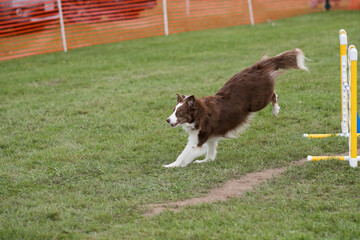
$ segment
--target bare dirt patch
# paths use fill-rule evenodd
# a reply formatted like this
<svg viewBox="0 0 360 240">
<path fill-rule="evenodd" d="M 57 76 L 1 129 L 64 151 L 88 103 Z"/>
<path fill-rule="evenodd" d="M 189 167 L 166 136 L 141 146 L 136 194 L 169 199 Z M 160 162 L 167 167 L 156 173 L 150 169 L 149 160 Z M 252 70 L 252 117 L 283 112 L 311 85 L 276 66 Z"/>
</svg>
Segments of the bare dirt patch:
<svg viewBox="0 0 360 240">
<path fill-rule="evenodd" d="M 154 216 L 160 214 L 163 210 L 167 209 L 173 211 L 178 211 L 187 206 L 200 204 L 203 203 L 210 203 L 218 201 L 224 201 L 232 197 L 239 197 L 246 192 L 253 190 L 255 186 L 260 184 L 273 177 L 277 177 L 287 169 L 287 166 L 282 168 L 268 169 L 260 172 L 250 173 L 243 176 L 239 179 L 227 181 L 222 187 L 210 189 L 209 193 L 206 195 L 201 197 L 189 199 L 181 201 L 164 203 L 158 204 L 152 204 L 147 206 L 148 210 L 144 215 L 149 217 Z M 302 159 L 298 161 L 294 161 L 289 165 L 301 165 L 305 163 L 307 159 Z"/>
</svg>

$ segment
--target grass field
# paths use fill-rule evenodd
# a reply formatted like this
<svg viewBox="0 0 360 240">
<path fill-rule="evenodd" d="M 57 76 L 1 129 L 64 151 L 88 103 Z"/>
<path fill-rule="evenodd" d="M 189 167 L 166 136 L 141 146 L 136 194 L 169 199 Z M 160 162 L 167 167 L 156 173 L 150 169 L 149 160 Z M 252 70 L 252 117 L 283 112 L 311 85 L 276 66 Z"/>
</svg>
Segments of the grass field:
<svg viewBox="0 0 360 240">
<path fill-rule="evenodd" d="M 318 140 L 309 140 L 302 137 L 302 133 L 337 133 L 340 129 L 339 28 L 346 29 L 350 43 L 355 43 L 360 50 L 360 12 L 344 12 L 340 11 L 314 14 L 252 26 L 240 26 L 135 40 L 72 50 L 68 53 L 56 53 L 0 62 L 0 239 L 268 239 L 360 239 L 360 169 L 351 169 L 346 162 L 331 161 L 312 163 L 291 167 L 278 178 L 268 181 L 243 197 L 217 203 L 188 207 L 176 213 L 167 211 L 152 218 L 143 216 L 148 204 L 180 200 L 203 195 L 209 188 L 219 186 L 225 181 L 265 169 L 286 166 L 289 162 L 303 158 L 307 155 L 343 153 L 347 151 L 347 139 L 333 138 Z M 200 165 L 192 164 L 185 168 L 165 169 L 161 165 L 173 162 L 184 147 L 187 136 L 181 128 L 171 129 L 165 121 L 176 102 L 176 92 L 201 96 L 213 94 L 235 73 L 257 61 L 266 53 L 272 56 L 298 46 L 312 62 L 306 62 L 311 72 L 293 70 L 281 75 L 277 80 L 276 91 L 279 96 L 280 114 L 275 119 L 270 106 L 258 113 L 249 128 L 237 139 L 220 142 L 216 161 Z"/>
</svg>

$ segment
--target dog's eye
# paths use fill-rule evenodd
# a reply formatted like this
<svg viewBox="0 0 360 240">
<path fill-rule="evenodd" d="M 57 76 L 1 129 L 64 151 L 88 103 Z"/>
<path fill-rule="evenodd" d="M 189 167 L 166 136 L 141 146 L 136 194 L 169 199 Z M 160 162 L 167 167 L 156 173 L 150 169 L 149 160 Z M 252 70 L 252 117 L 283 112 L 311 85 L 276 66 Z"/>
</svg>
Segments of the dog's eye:
<svg viewBox="0 0 360 240">
<path fill-rule="evenodd" d="M 183 115 L 183 112 L 181 111 L 178 112 L 180 117 L 181 116 Z"/>
</svg>

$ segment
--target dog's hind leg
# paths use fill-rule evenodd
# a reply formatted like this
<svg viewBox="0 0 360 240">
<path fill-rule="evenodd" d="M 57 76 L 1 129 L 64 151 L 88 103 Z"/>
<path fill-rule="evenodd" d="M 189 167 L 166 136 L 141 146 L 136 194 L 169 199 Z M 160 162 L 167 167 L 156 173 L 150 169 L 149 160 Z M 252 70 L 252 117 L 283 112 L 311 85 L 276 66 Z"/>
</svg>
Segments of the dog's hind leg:
<svg viewBox="0 0 360 240">
<path fill-rule="evenodd" d="M 277 117 L 279 113 L 280 109 L 280 106 L 278 104 L 278 96 L 275 92 L 274 90 L 272 97 L 272 104 L 273 114 Z"/>
<path fill-rule="evenodd" d="M 211 138 L 213 139 L 209 139 L 206 143 L 207 147 L 207 154 L 204 160 L 198 160 L 194 162 L 196 163 L 202 163 L 215 160 L 217 152 L 216 150 L 218 142 L 218 138 Z"/>
</svg>

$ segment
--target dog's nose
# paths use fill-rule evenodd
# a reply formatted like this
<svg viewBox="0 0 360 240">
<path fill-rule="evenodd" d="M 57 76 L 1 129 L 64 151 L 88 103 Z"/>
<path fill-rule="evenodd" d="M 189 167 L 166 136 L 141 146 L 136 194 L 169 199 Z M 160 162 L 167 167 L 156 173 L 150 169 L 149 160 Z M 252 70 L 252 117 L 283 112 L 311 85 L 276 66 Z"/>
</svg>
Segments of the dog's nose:
<svg viewBox="0 0 360 240">
<path fill-rule="evenodd" d="M 170 123 L 170 119 L 168 118 L 166 119 L 167 123 Z"/>
</svg>

